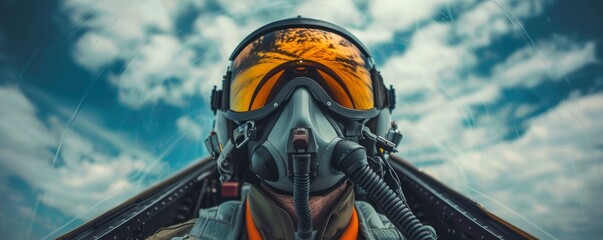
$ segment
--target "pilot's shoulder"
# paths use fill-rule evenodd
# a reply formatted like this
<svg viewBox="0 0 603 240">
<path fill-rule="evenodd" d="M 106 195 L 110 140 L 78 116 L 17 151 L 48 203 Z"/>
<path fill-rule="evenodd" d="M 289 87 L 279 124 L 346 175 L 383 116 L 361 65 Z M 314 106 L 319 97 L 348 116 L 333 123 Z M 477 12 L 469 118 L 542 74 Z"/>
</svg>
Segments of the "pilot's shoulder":
<svg viewBox="0 0 603 240">
<path fill-rule="evenodd" d="M 372 205 L 366 202 L 362 201 L 356 201 L 356 207 L 360 224 L 360 231 L 363 236 L 367 239 L 376 239 L 399 240 L 404 240 L 406 239 L 401 232 L 396 229 L 396 228 L 387 217 L 377 212 Z"/>
<path fill-rule="evenodd" d="M 388 218 L 384 215 L 377 212 L 373 206 L 369 203 L 362 201 L 356 201 L 356 208 L 359 215 L 359 220 L 361 224 L 361 231 L 365 231 L 365 234 L 369 234 L 373 236 L 374 239 L 407 239 L 402 234 Z M 437 238 L 437 235 L 434 228 L 428 225 L 423 225 L 431 234 L 433 236 Z"/>
<path fill-rule="evenodd" d="M 154 235 L 148 237 L 147 240 L 168 240 L 172 239 L 176 237 L 181 237 L 187 235 L 191 230 L 195 223 L 197 219 L 193 219 L 186 222 L 159 229 Z"/>
<path fill-rule="evenodd" d="M 357 211 L 360 214 L 361 222 L 362 223 L 366 224 L 366 226 L 372 229 L 389 228 L 393 227 L 393 224 L 383 215 L 377 212 L 371 204 L 367 202 L 361 201 L 356 201 L 356 205 Z"/>
<path fill-rule="evenodd" d="M 200 225 L 208 221 L 216 223 L 218 225 L 211 225 L 214 227 L 225 227 L 229 229 L 231 220 L 235 219 L 238 213 L 237 208 L 242 204 L 241 201 L 227 201 L 217 206 L 199 210 L 199 218 L 193 219 L 186 222 L 182 223 L 159 229 L 154 235 L 150 236 L 147 240 L 178 240 L 189 239 L 189 234 L 193 235 L 191 233 L 195 223 L 201 219 Z M 218 229 L 204 229 L 202 230 L 213 231 Z"/>
</svg>

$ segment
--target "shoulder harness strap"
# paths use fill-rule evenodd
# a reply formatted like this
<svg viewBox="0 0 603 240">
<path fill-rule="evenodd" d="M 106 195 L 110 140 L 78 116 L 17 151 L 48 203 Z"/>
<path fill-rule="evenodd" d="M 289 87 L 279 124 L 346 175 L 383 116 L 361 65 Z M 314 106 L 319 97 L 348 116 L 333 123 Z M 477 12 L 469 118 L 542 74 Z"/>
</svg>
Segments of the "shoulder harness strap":
<svg viewBox="0 0 603 240">
<path fill-rule="evenodd" d="M 391 240 L 404 240 L 406 239 L 386 217 L 376 212 L 376 211 L 369 203 L 362 201 L 356 201 L 356 208 L 358 215 L 360 226 L 359 231 L 366 240 L 382 239 Z"/>
<path fill-rule="evenodd" d="M 223 203 L 219 206 L 207 209 L 200 209 L 200 215 L 188 236 L 188 239 L 197 240 L 211 239 L 222 240 L 236 240 L 241 230 L 242 218 L 242 205 L 240 201 L 229 201 Z"/>
</svg>

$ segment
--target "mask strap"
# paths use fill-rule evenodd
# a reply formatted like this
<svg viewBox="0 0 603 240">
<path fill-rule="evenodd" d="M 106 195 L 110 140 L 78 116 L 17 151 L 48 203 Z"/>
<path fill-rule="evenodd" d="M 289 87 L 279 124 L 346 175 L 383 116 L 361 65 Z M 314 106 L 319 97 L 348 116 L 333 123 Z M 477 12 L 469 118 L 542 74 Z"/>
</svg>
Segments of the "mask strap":
<svg viewBox="0 0 603 240">
<path fill-rule="evenodd" d="M 261 142 L 259 143 L 266 141 L 270 133 L 271 132 L 266 130 L 270 129 L 274 129 L 273 128 L 282 113 L 282 110 L 276 112 L 273 117 L 267 118 L 264 119 L 270 119 L 267 121 L 260 121 L 256 123 L 256 137 L 253 139 L 251 139 L 251 142 Z"/>
</svg>

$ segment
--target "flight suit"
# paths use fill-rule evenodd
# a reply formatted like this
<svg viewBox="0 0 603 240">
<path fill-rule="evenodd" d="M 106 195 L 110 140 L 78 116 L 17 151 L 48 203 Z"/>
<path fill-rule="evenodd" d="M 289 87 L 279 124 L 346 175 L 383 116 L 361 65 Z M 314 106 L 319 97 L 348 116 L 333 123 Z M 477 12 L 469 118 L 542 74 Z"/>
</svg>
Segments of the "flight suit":
<svg viewBox="0 0 603 240">
<path fill-rule="evenodd" d="M 154 240 L 183 239 L 249 239 L 250 233 L 257 231 L 263 239 L 272 239 L 295 240 L 294 231 L 295 225 L 285 210 L 280 207 L 259 187 L 252 186 L 245 201 L 229 201 L 208 209 L 201 209 L 199 218 L 180 224 L 161 229 L 148 239 Z M 343 195 L 338 199 L 331 212 L 327 214 L 323 226 L 318 228 L 317 239 L 406 239 L 385 216 L 378 214 L 369 203 L 361 201 L 355 201 L 353 187 L 348 186 Z M 253 224 L 249 223 L 246 219 L 252 220 Z"/>
</svg>

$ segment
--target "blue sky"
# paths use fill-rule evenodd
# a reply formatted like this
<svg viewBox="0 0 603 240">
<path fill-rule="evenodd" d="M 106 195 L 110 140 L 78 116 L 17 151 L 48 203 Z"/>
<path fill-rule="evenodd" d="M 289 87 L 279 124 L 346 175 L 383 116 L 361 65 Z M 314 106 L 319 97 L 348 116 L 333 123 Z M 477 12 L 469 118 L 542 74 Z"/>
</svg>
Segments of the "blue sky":
<svg viewBox="0 0 603 240">
<path fill-rule="evenodd" d="M 212 118 L 207 102 L 213 85 L 219 84 L 228 64 L 227 58 L 237 43 L 253 30 L 269 22 L 299 15 L 331 21 L 348 29 L 369 47 L 386 82 L 397 88 L 398 106 L 392 115 L 405 135 L 399 149 L 403 157 L 510 222 L 542 239 L 597 239 L 603 228 L 603 149 L 603 54 L 602 3 L 595 1 L 514 0 L 394 1 L 246 1 L 235 4 L 228 1 L 93 1 L 77 0 L 28 2 L 6 0 L 0 3 L 0 182 L 0 235 L 7 238 L 26 239 L 53 238 L 85 222 L 205 155 L 202 141 L 210 130 Z"/>
</svg>

